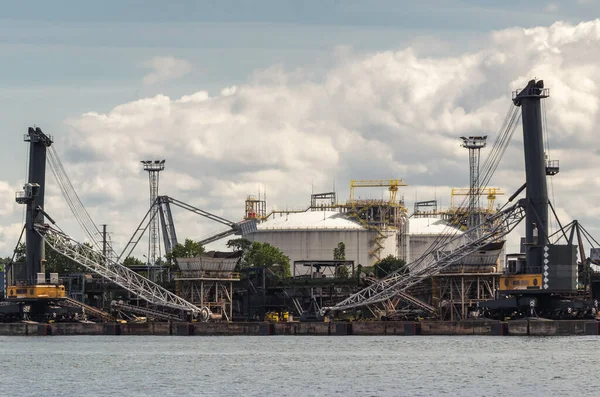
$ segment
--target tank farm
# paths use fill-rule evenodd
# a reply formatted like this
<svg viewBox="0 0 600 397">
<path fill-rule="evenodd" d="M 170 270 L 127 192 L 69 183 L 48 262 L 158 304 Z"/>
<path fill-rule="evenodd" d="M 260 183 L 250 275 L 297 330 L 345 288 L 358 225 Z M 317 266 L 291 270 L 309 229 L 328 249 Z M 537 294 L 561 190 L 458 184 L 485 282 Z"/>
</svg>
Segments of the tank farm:
<svg viewBox="0 0 600 397">
<path fill-rule="evenodd" d="M 11 261 L 0 274 L 0 335 L 519 335 L 599 335 L 600 247 L 580 222 L 561 223 L 548 196 L 547 178 L 559 177 L 559 161 L 546 158 L 545 105 L 549 92 L 542 80 L 530 80 L 525 87 L 512 93 L 512 103 L 497 136 L 488 144 L 487 136 L 456 137 L 468 155 L 468 188 L 452 188 L 450 206 L 442 209 L 437 200 L 417 201 L 412 209 L 406 208 L 401 188 L 408 185 L 402 179 L 350 181 L 349 199 L 340 201 L 334 191 L 310 194 L 310 204 L 303 209 L 267 211 L 266 195 L 246 196 L 242 220 L 232 221 L 158 192 L 160 174 L 165 168 L 165 160 L 145 160 L 140 163 L 149 176 L 150 206 L 120 254 L 114 251 L 106 225 L 96 225 L 82 204 L 55 149 L 53 138 L 38 127 L 28 129 L 24 139 L 29 148 L 27 180 L 15 201 L 26 207 L 25 223 Z M 489 184 L 515 131 L 522 125 L 525 180 L 516 192 L 506 192 Z M 75 240 L 60 228 L 61 221 L 45 211 L 46 168 L 51 171 L 73 215 L 85 233 L 86 243 Z M 172 209 L 191 213 L 220 224 L 226 230 L 197 242 L 178 240 Z M 251 263 L 245 255 L 249 246 L 269 244 L 289 258 L 289 265 Z M 229 237 L 233 250 L 180 255 L 180 248 L 189 243 L 200 247 Z M 517 252 L 507 252 L 507 235 L 525 229 Z M 45 271 L 51 260 L 70 264 L 67 271 L 60 273 Z M 147 245 L 146 263 L 131 258 L 140 242 Z M 378 199 L 363 199 L 359 194 L 367 189 L 386 192 Z M 556 221 L 560 228 L 551 233 L 549 223 Z"/>
</svg>

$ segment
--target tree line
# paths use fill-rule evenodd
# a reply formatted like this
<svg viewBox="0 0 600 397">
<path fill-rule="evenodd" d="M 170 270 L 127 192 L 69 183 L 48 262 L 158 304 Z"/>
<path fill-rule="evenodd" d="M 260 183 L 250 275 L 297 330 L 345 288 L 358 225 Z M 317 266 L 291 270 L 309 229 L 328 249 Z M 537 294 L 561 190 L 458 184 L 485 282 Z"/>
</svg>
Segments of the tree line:
<svg viewBox="0 0 600 397">
<path fill-rule="evenodd" d="M 251 267 L 258 267 L 267 268 L 273 273 L 283 278 L 291 277 L 291 270 L 290 259 L 278 248 L 267 243 L 253 242 L 244 238 L 236 238 L 228 241 L 226 246 L 234 251 L 241 251 L 242 255 L 235 270 L 241 272 Z M 185 258 L 202 256 L 207 250 L 198 242 L 186 238 L 183 244 L 179 243 L 172 248 L 174 249 L 156 264 L 163 265 L 177 272 L 179 268 L 176 262 L 176 258 Z M 46 272 L 63 274 L 80 273 L 86 271 L 78 263 L 54 251 L 47 243 L 45 248 L 46 266 Z M 399 270 L 406 270 L 406 262 L 390 255 L 375 263 L 373 267 L 363 267 L 359 265 L 359 272 L 371 274 L 376 277 L 381 278 Z M 345 244 L 341 242 L 333 249 L 333 260 L 346 261 Z M 127 267 L 148 265 L 137 257 L 127 257 L 122 264 Z M 14 262 L 25 262 L 25 244 L 21 243 L 17 248 Z M 336 272 L 336 278 L 349 278 L 349 269 L 345 266 L 339 266 Z M 11 257 L 0 258 L 0 270 L 11 261 Z M 83 244 L 92 247 L 87 242 Z"/>
</svg>

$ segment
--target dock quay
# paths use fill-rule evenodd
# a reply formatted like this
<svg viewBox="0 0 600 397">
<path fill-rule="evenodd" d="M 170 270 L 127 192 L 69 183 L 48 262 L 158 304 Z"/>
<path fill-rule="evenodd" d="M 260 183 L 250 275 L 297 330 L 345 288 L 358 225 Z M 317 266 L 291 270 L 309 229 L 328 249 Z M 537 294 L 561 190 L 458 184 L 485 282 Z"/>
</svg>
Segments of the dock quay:
<svg viewBox="0 0 600 397">
<path fill-rule="evenodd" d="M 567 336 L 600 335 L 600 322 L 587 320 L 515 320 L 506 322 L 486 320 L 474 321 L 433 321 L 411 322 L 394 321 L 384 322 L 301 322 L 279 323 L 258 322 L 238 323 L 213 323 L 157 322 L 137 324 L 102 323 L 55 323 L 51 324 L 31 323 L 0 323 L 0 336 L 54 336 L 77 335 L 123 335 L 204 336 L 227 336 L 250 335 L 258 336 L 297 335 L 345 336 L 356 335 L 401 335 L 405 336 L 428 335 L 463 336 L 469 335 L 492 336 Z"/>
</svg>

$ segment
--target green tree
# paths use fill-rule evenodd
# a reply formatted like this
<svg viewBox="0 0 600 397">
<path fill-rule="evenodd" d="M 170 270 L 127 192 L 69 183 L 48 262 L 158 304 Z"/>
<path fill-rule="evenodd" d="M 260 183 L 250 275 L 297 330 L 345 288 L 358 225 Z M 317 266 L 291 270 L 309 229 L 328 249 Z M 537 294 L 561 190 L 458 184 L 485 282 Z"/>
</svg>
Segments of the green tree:
<svg viewBox="0 0 600 397">
<path fill-rule="evenodd" d="M 26 258 L 26 248 L 25 243 L 20 243 L 15 250 L 14 262 L 25 262 Z"/>
<path fill-rule="evenodd" d="M 242 251 L 246 252 L 252 245 L 252 243 L 250 240 L 243 238 L 235 238 L 237 239 L 232 239 L 228 240 L 226 246 L 234 251 Z"/>
<path fill-rule="evenodd" d="M 339 242 L 336 248 L 334 248 L 333 254 L 334 260 L 339 261 L 346 261 L 345 252 L 345 245 L 343 242 Z M 349 278 L 349 273 L 348 269 L 346 265 L 341 265 L 336 268 L 336 277 L 341 278 Z"/>
<path fill-rule="evenodd" d="M 61 275 L 73 273 L 81 273 L 85 271 L 83 267 L 76 262 L 60 254 L 53 250 L 50 246 L 46 244 L 45 249 L 45 256 L 46 260 L 45 269 L 46 273 L 58 273 Z"/>
<path fill-rule="evenodd" d="M 44 253 L 46 261 L 45 264 L 45 273 L 58 273 L 61 275 L 73 273 L 80 273 L 86 270 L 76 262 L 55 251 L 47 244 L 45 244 Z M 20 243 L 16 250 L 15 262 L 26 262 L 26 247 L 24 243 Z M 92 246 L 88 243 L 83 243 L 87 248 Z"/>
<path fill-rule="evenodd" d="M 171 266 L 176 264 L 176 258 L 193 257 L 198 257 L 202 255 L 205 251 L 204 247 L 198 242 L 196 242 L 190 239 L 186 239 L 183 245 L 179 243 L 175 245 L 170 253 L 166 255 L 167 265 Z"/>
<path fill-rule="evenodd" d="M 375 276 L 379 278 L 385 277 L 389 274 L 397 271 L 404 272 L 408 271 L 405 261 L 396 257 L 392 255 L 388 255 L 388 256 L 378 261 L 374 266 L 375 270 Z"/>
<path fill-rule="evenodd" d="M 133 257 L 127 257 L 123 262 L 122 264 L 127 267 L 136 266 L 144 266 L 145 264 L 143 261 L 137 258 Z"/>
<path fill-rule="evenodd" d="M 339 242 L 336 248 L 334 248 L 334 252 L 333 257 L 334 255 L 334 260 L 338 260 L 341 261 L 345 260 L 345 245 L 343 242 Z"/>
<path fill-rule="evenodd" d="M 250 267 L 262 267 L 267 268 L 284 278 L 291 277 L 290 262 L 288 257 L 278 248 L 266 243 L 253 242 L 249 249 L 246 252 L 240 263 L 240 269 L 244 269 Z"/>
</svg>

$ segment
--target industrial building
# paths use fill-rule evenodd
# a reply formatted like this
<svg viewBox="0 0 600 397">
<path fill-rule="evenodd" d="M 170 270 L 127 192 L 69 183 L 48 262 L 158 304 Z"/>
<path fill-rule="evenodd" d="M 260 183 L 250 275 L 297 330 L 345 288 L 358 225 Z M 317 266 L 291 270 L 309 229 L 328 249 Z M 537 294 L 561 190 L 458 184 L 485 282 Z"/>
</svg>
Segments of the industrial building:
<svg viewBox="0 0 600 397">
<path fill-rule="evenodd" d="M 357 265 L 372 266 L 379 260 L 389 255 L 402 256 L 408 249 L 402 245 L 405 241 L 398 238 L 405 232 L 407 221 L 407 211 L 402 199 L 397 199 L 398 187 L 407 185 L 401 180 L 352 180 L 350 186 L 350 200 L 343 203 L 337 201 L 335 192 L 312 194 L 310 205 L 303 211 L 272 211 L 266 214 L 266 200 L 250 196 L 246 199 L 245 212 L 245 219 L 258 219 L 257 230 L 244 236 L 252 241 L 267 243 L 279 248 L 289 257 L 292 264 L 298 261 L 315 261 L 332 260 L 334 250 L 340 242 L 345 244 L 345 260 L 353 261 Z M 355 199 L 354 188 L 386 187 L 390 194 L 388 200 Z"/>
</svg>

